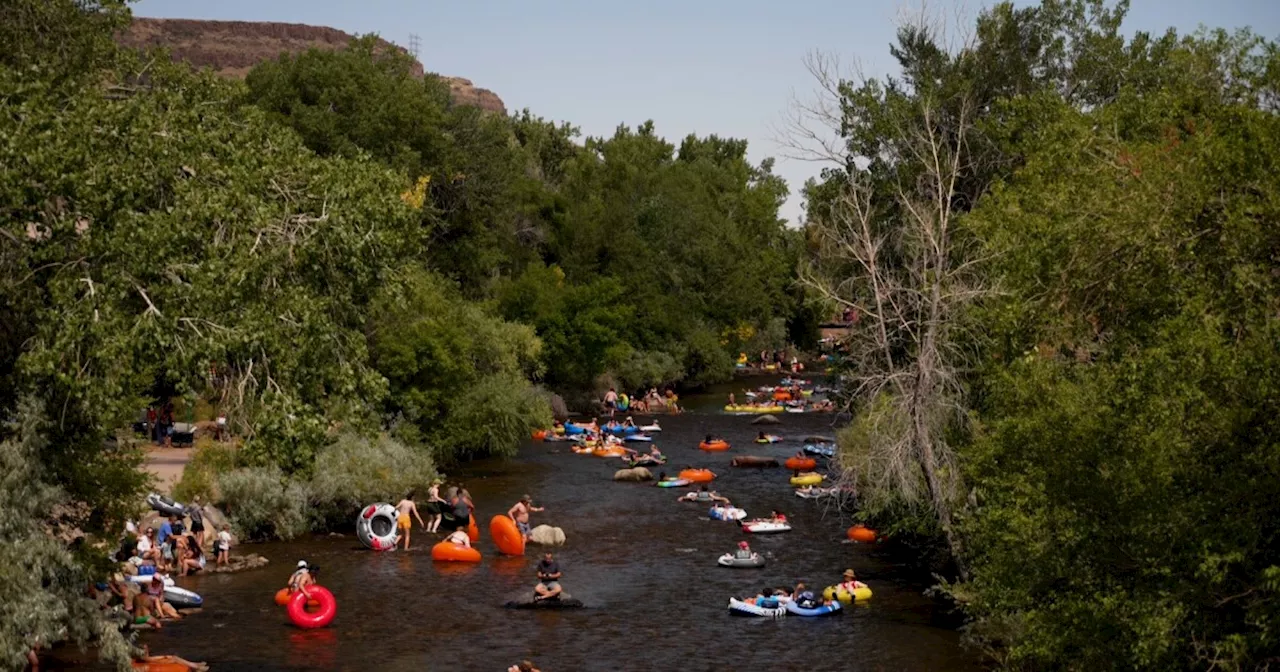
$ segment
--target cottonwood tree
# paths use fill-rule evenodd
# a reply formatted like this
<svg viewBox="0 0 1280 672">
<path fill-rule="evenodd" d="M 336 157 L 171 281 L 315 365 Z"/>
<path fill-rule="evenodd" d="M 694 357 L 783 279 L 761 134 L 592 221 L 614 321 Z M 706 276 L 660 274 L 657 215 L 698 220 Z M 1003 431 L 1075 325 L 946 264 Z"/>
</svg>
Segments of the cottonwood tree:
<svg viewBox="0 0 1280 672">
<path fill-rule="evenodd" d="M 979 257 L 956 223 L 969 198 L 959 188 L 971 168 L 969 146 L 974 132 L 975 100 L 969 78 L 947 76 L 963 66 L 964 48 L 952 55 L 937 48 L 940 29 L 920 22 L 901 28 L 895 53 L 904 64 L 904 78 L 882 82 L 857 74 L 843 75 L 836 57 L 813 53 L 805 63 L 818 85 L 817 99 L 796 104 L 782 140 L 793 158 L 829 163 L 821 182 L 809 183 L 806 233 L 810 255 L 801 268 L 800 281 L 836 307 L 855 310 L 861 319 L 848 335 L 848 403 L 856 418 L 840 452 L 841 481 L 854 488 L 864 509 L 883 511 L 897 505 L 931 513 L 957 563 L 962 563 L 961 541 L 955 529 L 956 510 L 964 489 L 949 433 L 963 425 L 966 416 L 961 372 L 966 366 L 959 339 L 965 308 L 988 291 L 974 274 Z"/>
</svg>

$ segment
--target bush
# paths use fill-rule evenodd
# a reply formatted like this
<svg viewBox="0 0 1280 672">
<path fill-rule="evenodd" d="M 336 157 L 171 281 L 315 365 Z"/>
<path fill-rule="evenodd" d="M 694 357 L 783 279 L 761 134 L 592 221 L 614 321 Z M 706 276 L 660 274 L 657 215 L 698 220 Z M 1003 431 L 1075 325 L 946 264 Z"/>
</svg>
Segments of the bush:
<svg viewBox="0 0 1280 672">
<path fill-rule="evenodd" d="M 322 449 L 317 457 L 309 490 L 312 523 L 315 529 L 328 529 L 341 525 L 349 525 L 355 514 L 362 506 L 375 501 L 397 501 L 411 489 L 425 490 L 437 475 L 434 462 L 426 450 L 415 448 L 382 434 L 373 441 L 351 434 L 342 434 L 336 442 Z"/>
<path fill-rule="evenodd" d="M 304 483 L 286 478 L 279 468 L 271 466 L 236 469 L 221 476 L 218 480 L 221 499 L 229 519 L 241 539 L 259 540 L 273 538 L 289 539 L 309 530 L 307 511 L 308 502 L 307 489 Z"/>
<path fill-rule="evenodd" d="M 220 476 L 233 470 L 239 465 L 237 459 L 237 450 L 234 445 L 216 442 L 206 436 L 196 440 L 195 450 L 180 479 L 174 486 L 173 496 L 176 501 L 189 502 L 199 495 L 204 502 L 220 501 L 218 482 Z"/>
</svg>

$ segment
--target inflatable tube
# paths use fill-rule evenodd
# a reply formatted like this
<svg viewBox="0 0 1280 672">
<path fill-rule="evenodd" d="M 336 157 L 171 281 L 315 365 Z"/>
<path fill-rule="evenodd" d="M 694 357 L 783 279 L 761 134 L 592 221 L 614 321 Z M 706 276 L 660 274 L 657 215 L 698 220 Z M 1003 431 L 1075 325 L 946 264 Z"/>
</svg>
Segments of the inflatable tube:
<svg viewBox="0 0 1280 672">
<path fill-rule="evenodd" d="M 639 427 L 633 426 L 624 426 L 622 430 L 622 435 L 631 435 L 639 433 L 641 431 Z"/>
<path fill-rule="evenodd" d="M 651 437 L 636 433 L 632 433 L 625 436 L 623 441 L 630 442 L 651 442 L 653 441 L 652 437 Z"/>
<path fill-rule="evenodd" d="M 166 575 L 161 575 L 164 586 L 164 600 L 178 609 L 197 608 L 203 606 L 203 598 L 197 593 L 177 586 L 172 578 Z M 131 582 L 145 586 L 156 576 L 153 572 L 146 574 L 131 575 L 126 578 Z"/>
<path fill-rule="evenodd" d="M 808 444 L 803 447 L 803 451 L 807 454 L 816 455 L 830 458 L 835 456 L 835 448 L 832 446 L 821 446 Z"/>
<path fill-rule="evenodd" d="M 654 422 L 653 424 L 641 426 L 639 429 L 643 432 L 659 432 L 663 430 L 658 423 Z"/>
<path fill-rule="evenodd" d="M 185 664 L 174 662 L 149 662 L 131 661 L 131 668 L 140 672 L 189 672 L 190 668 Z"/>
<path fill-rule="evenodd" d="M 377 551 L 384 551 L 395 547 L 398 540 L 398 531 L 397 524 L 398 512 L 395 507 L 388 503 L 382 502 L 368 505 L 357 515 L 356 528 L 357 537 L 367 547 Z"/>
<path fill-rule="evenodd" d="M 763 405 L 740 405 L 725 405 L 724 410 L 730 413 L 748 413 L 752 414 L 767 413 L 780 413 L 784 412 L 785 408 L 781 406 L 771 405 L 767 406 Z"/>
<path fill-rule="evenodd" d="M 727 441 L 721 440 L 715 440 L 717 441 L 708 442 L 704 441 L 699 443 L 699 448 L 704 451 L 711 452 L 720 452 L 730 450 L 730 445 Z"/>
<path fill-rule="evenodd" d="M 766 520 L 757 520 L 743 523 L 742 527 L 744 531 L 757 534 L 778 533 L 789 531 L 793 528 L 787 523 L 779 523 Z"/>
<path fill-rule="evenodd" d="M 631 468 L 640 467 L 658 466 L 666 464 L 667 460 L 665 456 L 661 457 L 654 457 L 650 455 L 642 455 L 642 456 L 628 460 L 627 463 Z"/>
<path fill-rule="evenodd" d="M 817 499 L 835 496 L 839 492 L 839 487 L 819 488 L 811 486 L 805 486 L 795 491 L 795 495 L 803 499 Z"/>
<path fill-rule="evenodd" d="M 604 448 L 598 448 L 594 450 L 593 455 L 600 457 L 620 457 L 627 454 L 625 449 L 619 446 L 609 446 Z"/>
<path fill-rule="evenodd" d="M 736 521 L 744 519 L 746 515 L 745 509 L 729 506 L 712 506 L 709 511 L 709 517 L 714 520 L 727 521 Z"/>
<path fill-rule="evenodd" d="M 298 628 L 311 629 L 323 627 L 331 623 L 335 616 L 337 608 L 336 601 L 331 592 L 320 586 L 309 586 L 307 590 L 310 600 L 307 594 L 300 592 L 294 594 L 287 607 L 290 619 Z M 308 601 L 315 601 L 318 605 L 313 612 L 308 609 Z"/>
<path fill-rule="evenodd" d="M 824 475 L 816 473 L 811 472 L 792 477 L 788 480 L 792 486 L 800 487 L 820 484 L 825 479 Z"/>
<path fill-rule="evenodd" d="M 538 430 L 533 432 L 531 436 L 534 441 L 543 441 L 547 438 L 548 432 L 545 430 Z"/>
<path fill-rule="evenodd" d="M 785 408 L 785 413 L 804 413 L 807 411 L 803 407 L 799 406 L 789 406 Z"/>
<path fill-rule="evenodd" d="M 725 553 L 718 558 L 717 563 L 721 566 L 733 568 L 760 568 L 765 566 L 766 562 L 764 558 L 757 553 L 752 553 L 750 558 L 740 558 L 731 553 Z"/>
<path fill-rule="evenodd" d="M 850 593 L 841 586 L 838 585 L 828 586 L 824 589 L 823 594 L 824 598 L 828 600 L 836 600 L 843 604 L 847 604 L 869 600 L 872 596 L 872 591 L 865 583 L 857 582 L 854 592 Z"/>
<path fill-rule="evenodd" d="M 462 562 L 477 563 L 481 561 L 481 555 L 477 549 L 463 546 L 446 541 L 442 541 L 433 546 L 431 553 L 433 560 L 448 562 Z"/>
<path fill-rule="evenodd" d="M 792 395 L 790 391 L 783 389 L 775 389 L 772 395 L 772 399 L 775 401 L 788 401 L 792 400 Z"/>
<path fill-rule="evenodd" d="M 709 482 L 715 479 L 716 475 L 711 471 L 707 469 L 685 469 L 678 473 L 679 478 L 692 483 L 700 483 Z"/>
<path fill-rule="evenodd" d="M 168 497 L 152 491 L 146 498 L 146 503 L 154 510 L 166 516 L 175 516 L 182 517 L 186 515 L 186 510 L 184 506 Z"/>
<path fill-rule="evenodd" d="M 293 594 L 287 587 L 279 590 L 275 593 L 274 600 L 277 605 L 282 606 L 287 606 L 291 600 Z M 313 599 L 308 602 L 308 607 L 319 607 L 319 602 Z"/>
<path fill-rule="evenodd" d="M 669 488 L 682 487 L 692 484 L 690 480 L 683 478 L 676 479 L 669 479 L 656 483 L 657 487 Z"/>
<path fill-rule="evenodd" d="M 758 617 L 775 618 L 786 616 L 787 610 L 781 606 L 770 608 L 757 606 L 757 605 L 741 601 L 730 597 L 728 607 L 732 614 Z"/>
<path fill-rule="evenodd" d="M 563 591 L 555 598 L 543 600 L 536 600 L 532 590 L 524 590 L 508 599 L 503 605 L 510 609 L 565 609 L 582 608 L 585 606 L 581 601 L 573 597 L 568 593 Z"/>
<path fill-rule="evenodd" d="M 470 540 L 473 544 L 479 541 L 480 535 L 479 529 L 473 514 L 469 516 L 468 524 L 466 529 Z"/>
<path fill-rule="evenodd" d="M 580 435 L 586 432 L 585 428 L 575 424 L 570 423 L 566 423 L 564 427 L 564 433 L 567 435 Z"/>
<path fill-rule="evenodd" d="M 806 617 L 814 617 L 825 616 L 835 614 L 841 611 L 841 604 L 837 601 L 833 602 L 829 605 L 823 605 L 813 608 L 808 608 L 800 607 L 795 600 L 787 602 L 784 607 L 787 612 L 794 615 Z"/>
<path fill-rule="evenodd" d="M 846 534 L 848 538 L 854 541 L 862 543 L 874 543 L 877 539 L 877 533 L 871 529 L 861 525 L 855 525 L 848 529 Z"/>
<path fill-rule="evenodd" d="M 767 435 L 763 438 L 756 438 L 755 442 L 759 444 L 768 444 L 777 443 L 783 441 L 782 437 L 775 435 Z"/>
<path fill-rule="evenodd" d="M 524 555 L 525 543 L 516 523 L 509 516 L 497 515 L 490 520 L 489 531 L 498 549 L 502 554 L 514 556 Z"/>
<path fill-rule="evenodd" d="M 793 457 L 785 459 L 784 465 L 788 470 L 795 471 L 811 471 L 817 467 L 816 459 Z"/>
</svg>

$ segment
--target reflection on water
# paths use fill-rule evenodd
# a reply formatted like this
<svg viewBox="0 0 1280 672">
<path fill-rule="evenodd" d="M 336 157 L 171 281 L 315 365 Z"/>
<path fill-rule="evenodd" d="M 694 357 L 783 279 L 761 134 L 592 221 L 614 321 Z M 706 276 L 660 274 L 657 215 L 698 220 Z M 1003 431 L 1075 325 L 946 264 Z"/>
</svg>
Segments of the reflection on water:
<svg viewBox="0 0 1280 672">
<path fill-rule="evenodd" d="M 735 455 L 753 454 L 783 458 L 795 452 L 806 434 L 831 434 L 830 417 L 787 415 L 770 431 L 792 439 L 776 445 L 756 445 L 750 419 L 701 411 L 660 420 L 665 430 L 655 443 L 671 456 L 669 474 L 687 465 L 712 468 L 719 476 L 713 486 L 753 516 L 777 508 L 790 516 L 795 530 L 785 534 L 750 537 L 734 524 L 708 520 L 705 506 L 674 502 L 681 491 L 609 480 L 621 461 L 572 454 L 564 443 L 528 444 L 516 460 L 479 462 L 452 476 L 463 480 L 477 501 L 483 562 L 477 565 L 433 562 L 428 549 L 439 537 L 414 530 L 414 551 L 378 554 L 362 549 L 352 535 L 244 547 L 272 559 L 270 568 L 242 574 L 195 577 L 179 581 L 205 595 L 206 611 L 143 638 L 157 651 L 210 662 L 216 670 L 499 670 L 528 657 L 549 672 L 576 670 L 743 670 L 753 666 L 808 670 L 968 670 L 977 666 L 919 586 L 875 548 L 842 542 L 846 522 L 823 512 L 820 504 L 795 498 L 784 469 L 733 469 L 728 462 Z M 567 590 L 587 604 L 588 609 L 561 612 L 505 610 L 500 605 L 515 591 L 531 589 L 538 547 L 522 558 L 501 558 L 488 537 L 487 520 L 505 511 L 526 491 L 547 511 L 533 515 L 533 522 L 562 526 L 569 542 L 557 552 Z M 817 588 L 837 581 L 844 568 L 853 567 L 876 591 L 871 602 L 827 619 L 753 619 L 729 616 L 727 598 L 801 580 Z M 338 616 L 329 628 L 309 632 L 296 629 L 271 599 L 300 557 L 321 566 L 320 579 L 338 598 Z M 745 538 L 769 560 L 764 570 L 719 568 L 715 559 Z M 705 433 L 724 434 L 735 446 L 727 453 L 705 453 L 694 448 Z M 703 400 L 703 408 L 724 404 L 720 396 Z"/>
</svg>

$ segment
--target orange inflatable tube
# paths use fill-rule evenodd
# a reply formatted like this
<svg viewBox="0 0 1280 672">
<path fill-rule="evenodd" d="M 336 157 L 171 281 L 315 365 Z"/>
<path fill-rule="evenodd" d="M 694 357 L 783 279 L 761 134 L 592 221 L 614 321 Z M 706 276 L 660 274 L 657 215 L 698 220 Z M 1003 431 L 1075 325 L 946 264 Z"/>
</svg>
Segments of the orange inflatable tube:
<svg viewBox="0 0 1280 672">
<path fill-rule="evenodd" d="M 730 450 L 730 444 L 726 441 L 718 440 L 716 441 L 708 442 L 704 441 L 699 443 L 699 449 L 710 452 L 718 452 Z"/>
<path fill-rule="evenodd" d="M 507 515 L 496 515 L 491 520 L 489 527 L 490 534 L 499 551 L 503 554 L 513 556 L 523 555 L 525 550 L 525 543 L 516 523 Z"/>
<path fill-rule="evenodd" d="M 849 539 L 862 543 L 874 543 L 877 539 L 878 535 L 875 531 L 862 525 L 855 525 L 847 530 L 847 535 Z"/>
<path fill-rule="evenodd" d="M 175 662 L 161 662 L 159 661 L 147 662 L 134 661 L 131 663 L 132 669 L 142 672 L 189 672 L 190 668 L 186 665 Z"/>
<path fill-rule="evenodd" d="M 275 603 L 280 606 L 287 606 L 292 598 L 292 594 L 287 587 L 277 591 L 274 597 Z M 315 600 L 313 599 L 309 601 L 307 606 L 312 607 L 316 607 L 320 604 Z"/>
<path fill-rule="evenodd" d="M 626 453 L 625 449 L 615 446 L 610 447 L 600 448 L 595 450 L 593 454 L 598 457 L 620 457 Z"/>
<path fill-rule="evenodd" d="M 816 468 L 817 464 L 815 459 L 809 458 L 800 458 L 794 456 L 785 460 L 784 464 L 787 469 L 793 471 L 810 471 Z"/>
<path fill-rule="evenodd" d="M 695 483 L 709 482 L 713 480 L 716 476 L 713 472 L 707 469 L 686 469 L 679 472 L 679 478 Z"/>
<path fill-rule="evenodd" d="M 547 435 L 547 430 L 540 430 L 532 432 L 532 439 L 536 441 L 544 441 Z"/>
<path fill-rule="evenodd" d="M 479 528 L 472 513 L 469 518 L 469 523 L 467 527 L 467 533 L 470 540 L 473 544 L 479 540 L 480 536 Z"/>
<path fill-rule="evenodd" d="M 776 401 L 788 401 L 792 400 L 792 395 L 790 391 L 784 390 L 775 390 L 773 394 L 773 399 Z"/>
<path fill-rule="evenodd" d="M 481 561 L 481 555 L 478 550 L 451 543 L 452 542 L 443 541 L 433 546 L 431 553 L 433 560 L 449 562 L 462 562 L 477 563 Z"/>
</svg>

